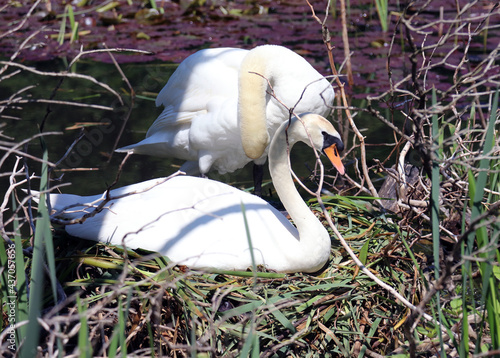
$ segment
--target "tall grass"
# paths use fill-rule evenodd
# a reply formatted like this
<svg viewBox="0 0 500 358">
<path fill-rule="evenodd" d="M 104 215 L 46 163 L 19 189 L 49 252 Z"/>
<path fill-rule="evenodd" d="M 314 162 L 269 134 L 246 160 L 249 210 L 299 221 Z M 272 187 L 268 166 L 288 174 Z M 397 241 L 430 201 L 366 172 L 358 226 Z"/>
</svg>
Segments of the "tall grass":
<svg viewBox="0 0 500 358">
<path fill-rule="evenodd" d="M 437 290 L 431 306 L 436 312 L 436 319 L 447 328 L 447 335 L 453 336 L 452 328 L 459 333 L 454 341 L 460 356 L 465 357 L 472 352 L 476 354 L 499 350 L 500 304 L 500 291 L 498 283 L 498 273 L 500 228 L 498 218 L 499 183 L 498 178 L 500 163 L 498 143 L 500 138 L 497 124 L 499 120 L 498 110 L 499 90 L 492 97 L 489 117 L 485 128 L 479 131 L 475 130 L 475 106 L 471 103 L 468 126 L 460 131 L 460 123 L 452 124 L 440 120 L 436 114 L 432 115 L 431 125 L 434 159 L 432 168 L 431 189 L 431 210 L 433 246 L 433 254 L 435 265 L 434 269 L 436 282 L 445 282 L 450 280 L 450 275 L 459 272 L 462 279 L 455 292 L 451 292 L 452 299 L 447 299 L 447 308 L 443 304 L 441 290 Z M 456 177 L 468 177 L 467 205 L 462 208 L 463 221 L 461 237 L 457 242 L 449 258 L 441 259 L 443 252 L 440 225 L 443 221 L 439 204 L 443 199 L 441 172 L 445 166 Z M 478 157 L 468 156 L 460 162 L 451 163 L 458 150 L 456 145 L 458 136 L 461 143 L 466 143 L 466 151 Z M 446 357 L 442 331 L 438 336 L 440 344 L 440 356 Z M 478 343 L 486 336 L 491 337 L 491 343 L 487 345 Z M 434 108 L 438 105 L 434 90 L 431 103 Z M 481 279 L 476 279 L 474 275 L 477 269 Z M 477 335 L 474 340 L 474 345 L 471 340 L 471 333 Z M 474 332 L 470 331 L 471 325 L 475 327 Z M 443 280 L 444 275 L 448 275 L 448 280 Z M 444 142 L 449 143 L 447 147 L 442 146 Z M 461 211 L 459 207 L 451 210 Z"/>
<path fill-rule="evenodd" d="M 72 43 L 78 40 L 79 32 L 79 23 L 75 19 L 73 8 L 71 4 L 66 5 L 64 14 L 62 16 L 59 32 L 57 36 L 57 40 L 61 46 L 63 44 L 65 39 L 69 37 L 70 43 Z M 70 33 L 66 35 L 66 30 L 67 20 L 69 20 Z"/>
<path fill-rule="evenodd" d="M 374 0 L 376 7 L 377 14 L 379 18 L 380 24 L 382 28 L 383 32 L 387 32 L 389 23 L 388 0 Z"/>
<path fill-rule="evenodd" d="M 52 237 L 50 218 L 46 204 L 46 194 L 49 188 L 48 179 L 48 150 L 42 137 L 41 142 L 43 151 L 40 186 L 40 199 L 36 223 L 36 228 L 33 243 L 33 254 L 31 262 L 30 293 L 29 300 L 28 323 L 25 336 L 20 335 L 20 337 L 31 337 L 25 340 L 20 352 L 20 357 L 31 357 L 36 353 L 39 342 L 40 332 L 40 326 L 38 319 L 41 315 L 44 300 L 45 284 L 45 262 L 48 262 L 48 272 L 51 285 L 54 304 L 57 304 L 57 296 L 54 248 Z M 19 274 L 24 275 L 24 268 Z"/>
<path fill-rule="evenodd" d="M 440 159 L 442 159 L 443 143 L 443 138 L 439 131 L 439 127 L 438 114 L 432 115 L 431 136 L 433 139 L 432 147 L 434 160 L 432 162 L 430 204 L 431 213 L 431 224 L 433 248 L 433 255 L 435 266 L 434 265 L 435 281 L 439 280 L 441 274 L 439 265 L 440 259 L 440 230 L 439 226 L 440 222 L 440 211 L 439 207 L 440 195 Z M 438 326 L 437 326 L 440 348 L 443 357 L 445 353 L 443 337 L 443 333 L 441 327 L 445 324 L 442 310 L 440 292 L 437 290 L 435 300 Z M 432 106 L 436 106 L 437 104 L 436 92 L 434 88 L 432 91 Z"/>
<path fill-rule="evenodd" d="M 471 213 L 471 222 L 475 225 L 468 235 L 462 249 L 464 255 L 475 259 L 482 278 L 481 285 L 477 285 L 470 274 L 472 262 L 466 259 L 463 265 L 463 283 L 462 300 L 466 303 L 468 294 L 465 288 L 470 286 L 475 293 L 478 289 L 481 293 L 479 307 L 484 307 L 484 312 L 478 311 L 474 308 L 470 311 L 467 305 L 463 304 L 463 315 L 467 317 L 471 314 L 478 314 L 483 317 L 487 317 L 491 340 L 491 350 L 500 350 L 500 289 L 498 283 L 498 263 L 500 258 L 499 244 L 500 228 L 498 221 L 490 222 L 484 216 L 485 212 L 496 203 L 498 203 L 498 194 L 486 194 L 486 189 L 499 187 L 498 182 L 498 170 L 500 163 L 498 156 L 492 158 L 494 146 L 500 138 L 497 125 L 498 117 L 497 111 L 498 107 L 499 91 L 497 90 L 494 96 L 487 128 L 485 129 L 483 137 L 477 176 L 468 170 L 469 188 L 469 202 Z M 463 326 L 464 330 L 463 342 L 467 342 L 469 338 L 467 328 Z M 476 354 L 481 351 L 483 347 L 476 347 Z M 485 333 L 481 328 L 480 335 Z M 499 214 L 498 208 L 495 215 Z M 494 271 L 497 272 L 496 278 Z"/>
</svg>

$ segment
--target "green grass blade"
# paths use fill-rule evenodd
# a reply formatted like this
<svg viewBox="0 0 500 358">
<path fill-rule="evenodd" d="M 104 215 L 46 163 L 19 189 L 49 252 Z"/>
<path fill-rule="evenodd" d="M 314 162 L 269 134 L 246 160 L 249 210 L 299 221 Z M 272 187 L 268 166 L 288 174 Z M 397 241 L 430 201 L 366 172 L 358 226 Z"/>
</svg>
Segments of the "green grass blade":
<svg viewBox="0 0 500 358">
<path fill-rule="evenodd" d="M 62 17 L 61 24 L 59 29 L 59 33 L 57 39 L 58 42 L 61 46 L 64 42 L 66 25 L 66 12 Z"/>
<path fill-rule="evenodd" d="M 83 357 L 88 358 L 92 357 L 92 347 L 89 343 L 89 332 L 87 322 L 86 309 L 81 303 L 80 297 L 77 295 L 77 306 L 80 318 L 80 322 L 81 326 L 78 333 L 78 341 L 79 357 Z"/>
<path fill-rule="evenodd" d="M 276 309 L 277 310 L 272 311 L 273 316 L 286 328 L 290 330 L 293 333 L 297 332 L 293 324 L 292 323 L 280 310 Z"/>
<path fill-rule="evenodd" d="M 242 213 L 244 220 L 245 229 L 248 242 L 252 265 L 252 270 L 255 276 L 257 270 L 255 258 L 252 241 L 251 237 L 248 223 L 246 213 L 245 207 L 243 203 L 243 202 L 240 203 L 241 207 Z M 253 277 L 256 279 L 256 276 Z M 255 279 L 254 282 L 256 282 Z"/>
<path fill-rule="evenodd" d="M 494 98 L 488 128 L 486 129 L 486 133 L 484 141 L 483 153 L 486 157 L 479 161 L 479 172 L 476 180 L 474 180 L 473 176 L 469 175 L 469 185 L 473 185 L 473 191 L 470 196 L 471 200 L 471 222 L 482 213 L 482 202 L 488 177 L 488 172 L 487 170 L 490 166 L 490 159 L 486 156 L 491 152 L 493 145 L 493 136 L 495 132 L 495 116 L 498 105 L 499 91 L 497 91 Z M 473 233 L 469 235 L 468 241 L 469 247 L 471 247 L 475 236 Z M 485 237 L 478 238 L 478 248 L 484 247 L 485 242 L 481 240 Z"/>
<path fill-rule="evenodd" d="M 377 12 L 383 32 L 387 32 L 388 28 L 388 0 L 375 0 L 375 3 Z"/>
<path fill-rule="evenodd" d="M 109 345 L 108 350 L 108 357 L 112 358 L 116 357 L 118 352 L 118 347 L 120 347 L 121 357 L 127 357 L 127 350 L 125 333 L 126 329 L 126 319 L 125 312 L 128 312 L 130 307 L 131 291 L 130 289 L 127 298 L 127 303 L 125 308 L 123 308 L 123 303 L 121 297 L 118 298 L 118 323 L 113 331 L 112 338 Z"/>
<path fill-rule="evenodd" d="M 70 23 L 71 35 L 70 39 L 70 43 L 72 43 L 78 40 L 78 32 L 79 24 L 75 19 L 74 15 L 73 8 L 69 3 L 66 7 L 67 9 L 68 16 Z"/>
<path fill-rule="evenodd" d="M 57 291 L 57 278 L 55 260 L 54 252 L 55 252 L 52 235 L 45 235 L 45 240 L 44 242 L 45 246 L 45 250 L 49 272 L 49 276 L 51 284 L 54 305 L 56 305 L 58 300 Z M 49 221 L 49 231 L 50 229 L 50 219 Z"/>
<path fill-rule="evenodd" d="M 31 337 L 25 341 L 20 353 L 20 357 L 33 357 L 36 353 L 40 332 L 40 327 L 37 320 L 41 313 L 44 288 L 44 270 L 43 266 L 45 243 L 48 240 L 52 240 L 52 235 L 48 210 L 46 204 L 46 197 L 45 193 L 48 188 L 48 152 L 42 140 L 43 156 L 42 171 L 40 185 L 40 198 L 38 208 L 38 215 L 36 223 L 31 271 L 29 309 L 27 331 L 26 337 Z"/>
<path fill-rule="evenodd" d="M 21 237 L 19 233 L 20 231 L 17 220 L 13 220 L 14 227 L 15 237 L 14 235 L 15 249 L 16 281 L 17 297 L 16 322 L 26 321 L 28 318 L 28 310 L 29 312 L 28 299 L 27 284 L 25 270 L 25 266 L 23 248 Z M 19 337 L 26 337 L 27 331 L 26 333 L 27 326 L 23 326 L 18 329 Z M 11 203 L 13 210 L 16 210 L 16 201 L 13 193 Z"/>
<path fill-rule="evenodd" d="M 366 265 L 367 261 L 368 252 L 369 246 L 370 241 L 368 239 L 363 245 L 360 251 L 359 256 L 359 260 L 364 264 L 362 265 Z"/>
<path fill-rule="evenodd" d="M 441 142 L 439 131 L 439 122 L 437 114 L 433 114 L 432 117 L 432 136 L 433 144 L 432 148 L 433 156 L 431 176 L 431 193 L 430 200 L 432 237 L 433 245 L 434 269 L 436 281 L 440 276 L 439 264 L 440 240 L 439 215 L 440 182 L 441 182 L 439 165 L 440 153 L 440 140 Z M 443 318 L 440 297 L 440 292 L 438 291 L 436 295 L 437 314 L 439 318 L 440 325 L 438 325 L 438 334 L 440 342 L 441 352 L 442 357 L 446 356 L 444 348 L 443 333 L 441 330 L 441 324 L 443 324 Z M 436 91 L 433 87 L 432 94 L 432 105 L 433 107 L 437 105 Z"/>
<path fill-rule="evenodd" d="M 79 24 L 80 23 L 76 22 L 74 27 L 72 27 L 72 30 L 70 39 L 70 43 L 72 43 L 78 40 L 78 34 Z"/>
<path fill-rule="evenodd" d="M 259 337 L 257 333 L 257 332 L 253 335 L 252 348 L 252 358 L 259 358 L 260 356 L 260 352 Z"/>
<path fill-rule="evenodd" d="M 402 242 L 405 247 L 406 251 L 408 254 L 413 263 L 413 264 L 417 269 L 419 273 L 419 275 L 422 280 L 424 285 L 425 285 L 426 289 L 429 289 L 429 283 L 422 270 L 409 244 L 399 227 L 396 227 L 399 237 L 400 237 Z"/>
<path fill-rule="evenodd" d="M 466 301 L 462 299 L 462 320 L 461 324 L 462 328 L 462 333 L 459 348 L 459 353 L 460 357 L 464 357 L 468 355 L 469 349 L 469 331 L 468 314 L 468 310 L 467 303 Z M 465 281 L 465 275 L 463 272 L 464 278 Z"/>
<path fill-rule="evenodd" d="M 468 173 L 469 187 L 469 194 L 471 213 L 470 221 L 472 222 L 484 212 L 483 201 L 485 198 L 485 188 L 490 187 L 488 180 L 491 174 L 490 168 L 498 163 L 491 161 L 490 155 L 495 141 L 494 137 L 495 131 L 496 113 L 498 108 L 499 92 L 497 89 L 494 97 L 490 114 L 488 126 L 485 131 L 484 140 L 482 151 L 483 158 L 479 160 L 479 170 L 476 179 L 470 169 Z M 494 275 L 492 263 L 498 260 L 498 250 L 487 249 L 479 254 L 483 261 L 479 262 L 479 268 L 482 278 L 482 288 L 481 303 L 486 309 L 490 331 L 491 343 L 491 348 L 494 350 L 499 349 L 500 345 L 500 307 L 499 292 Z M 498 226 L 494 223 L 490 229 L 491 238 L 495 241 L 490 242 L 488 235 L 488 230 L 485 225 L 480 225 L 467 236 L 467 244 L 463 250 L 466 255 L 470 255 L 475 248 L 479 250 L 498 246 L 498 235 L 494 234 L 498 231 Z M 463 287 L 466 287 L 466 281 L 468 277 L 473 285 L 470 272 L 471 262 L 467 261 L 461 266 L 464 274 Z M 460 351 L 466 353 L 469 348 L 462 342 Z M 465 292 L 463 294 L 463 301 L 467 298 Z M 461 340 L 463 341 L 468 340 L 468 335 Z M 468 316 L 464 308 L 463 316 Z M 482 335 L 482 324 L 479 336 Z M 496 182 L 496 177 L 491 178 Z M 491 199 L 490 194 L 487 199 Z M 467 324 L 464 320 L 463 325 Z"/>
<path fill-rule="evenodd" d="M 70 28 L 73 29 L 75 28 L 75 19 L 72 6 L 69 3 L 67 6 L 66 4 L 66 9 L 70 23 Z"/>
<path fill-rule="evenodd" d="M 118 344 L 120 338 L 119 336 L 120 334 L 119 329 L 123 314 L 121 309 L 119 307 L 118 312 L 118 321 L 119 323 L 115 328 L 111 337 L 110 342 L 108 348 L 108 357 L 111 358 L 115 358 L 117 354 Z"/>
<path fill-rule="evenodd" d="M 258 336 L 254 328 L 255 323 L 253 317 L 250 322 L 250 325 L 248 334 L 238 357 L 244 358 L 249 357 L 259 357 L 259 341 Z"/>
<path fill-rule="evenodd" d="M 5 321 L 6 325 L 12 325 L 18 322 L 26 321 L 28 318 L 28 312 L 27 291 L 22 241 L 19 232 L 18 220 L 13 220 L 14 234 L 14 242 L 5 242 L 3 239 L 0 248 L 0 265 L 3 269 L 0 278 L 0 295 L 2 298 L 2 308 L 6 309 L 4 313 Z M 12 352 L 16 351 L 22 338 L 26 336 L 27 327 L 23 326 L 18 328 L 14 335 L 9 335 L 7 341 L 9 343 L 8 347 Z M 16 205 L 14 194 L 12 193 L 11 199 L 12 210 L 15 211 Z M 7 250 L 5 246 L 7 243 Z"/>
<path fill-rule="evenodd" d="M 431 181 L 431 223 L 432 227 L 433 249 L 435 268 L 435 276 L 437 280 L 439 277 L 439 249 L 440 245 L 439 220 L 439 207 L 440 185 L 439 158 L 440 158 L 439 151 L 439 128 L 438 117 L 435 113 L 432 117 L 432 129 L 433 147 L 432 149 L 434 156 L 432 164 Z M 433 87 L 432 96 L 432 103 L 434 107 L 437 102 L 435 89 Z"/>
</svg>

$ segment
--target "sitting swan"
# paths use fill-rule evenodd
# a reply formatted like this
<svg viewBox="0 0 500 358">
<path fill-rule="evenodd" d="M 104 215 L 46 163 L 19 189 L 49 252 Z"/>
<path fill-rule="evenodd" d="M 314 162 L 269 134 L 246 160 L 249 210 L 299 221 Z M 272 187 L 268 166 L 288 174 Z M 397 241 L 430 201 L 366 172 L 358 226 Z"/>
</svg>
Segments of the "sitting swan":
<svg viewBox="0 0 500 358">
<path fill-rule="evenodd" d="M 297 114 L 308 112 L 326 116 L 335 96 L 331 84 L 303 58 L 285 47 L 274 45 L 263 45 L 250 50 L 231 48 L 206 49 L 189 56 L 180 64 L 156 98 L 156 106 L 165 106 L 163 111 L 149 129 L 144 140 L 138 143 L 117 149 L 118 152 L 132 151 L 133 153 L 176 158 L 188 161 L 179 169 L 191 175 L 206 174 L 213 168 L 221 174 L 232 172 L 243 167 L 253 159 L 257 165 L 263 165 L 266 159 L 268 143 L 280 124 L 291 117 L 287 108 L 293 108 Z M 243 138 L 240 138 L 240 121 Z"/>
<path fill-rule="evenodd" d="M 140 248 L 161 253 L 176 263 L 199 269 L 244 270 L 253 265 L 244 220 L 246 216 L 256 264 L 281 272 L 314 272 L 322 268 L 329 258 L 331 243 L 329 233 L 304 202 L 296 189 L 291 176 L 287 153 L 287 132 L 290 149 L 298 140 L 310 144 L 309 133 L 313 147 L 325 153 L 341 173 L 344 169 L 338 153 L 344 149 L 339 135 L 330 122 L 317 114 L 304 114 L 301 121 L 294 117 L 287 131 L 287 123 L 283 123 L 272 140 L 269 153 L 269 167 L 275 188 L 284 206 L 295 223 L 296 228 L 279 212 L 261 198 L 216 181 L 204 178 L 184 176 L 151 180 L 110 191 L 110 197 L 115 199 L 108 202 L 102 211 L 80 224 L 66 225 L 66 231 L 76 237 L 122 245 L 132 249 Z M 79 218 L 105 199 L 106 194 L 86 197 L 64 194 L 49 194 L 54 217 L 68 219 Z"/>
</svg>

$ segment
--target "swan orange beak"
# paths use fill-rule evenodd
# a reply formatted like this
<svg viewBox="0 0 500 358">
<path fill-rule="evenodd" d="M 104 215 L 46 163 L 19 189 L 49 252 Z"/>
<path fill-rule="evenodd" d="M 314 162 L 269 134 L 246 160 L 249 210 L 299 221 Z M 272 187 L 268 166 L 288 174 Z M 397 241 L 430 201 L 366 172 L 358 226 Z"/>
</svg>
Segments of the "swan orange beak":
<svg viewBox="0 0 500 358">
<path fill-rule="evenodd" d="M 345 171 L 345 169 L 340 157 L 338 149 L 336 144 L 332 144 L 332 145 L 324 149 L 325 154 L 329 159 L 333 165 L 338 171 L 341 175 L 344 175 Z"/>
</svg>

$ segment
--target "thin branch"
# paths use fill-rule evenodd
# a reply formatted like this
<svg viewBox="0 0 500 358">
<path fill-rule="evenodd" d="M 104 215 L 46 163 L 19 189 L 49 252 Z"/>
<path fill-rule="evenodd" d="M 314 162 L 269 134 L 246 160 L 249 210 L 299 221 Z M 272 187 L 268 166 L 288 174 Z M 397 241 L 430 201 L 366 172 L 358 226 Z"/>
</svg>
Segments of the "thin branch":
<svg viewBox="0 0 500 358">
<path fill-rule="evenodd" d="M 4 65 L 12 67 L 16 67 L 21 69 L 38 75 L 52 77 L 69 78 L 73 78 L 86 80 L 91 82 L 105 89 L 111 93 L 123 104 L 121 97 L 118 93 L 106 84 L 98 81 L 91 76 L 65 71 L 59 72 L 50 72 L 40 71 L 32 67 L 27 66 L 19 63 L 8 61 L 0 61 L 0 65 Z"/>
</svg>

